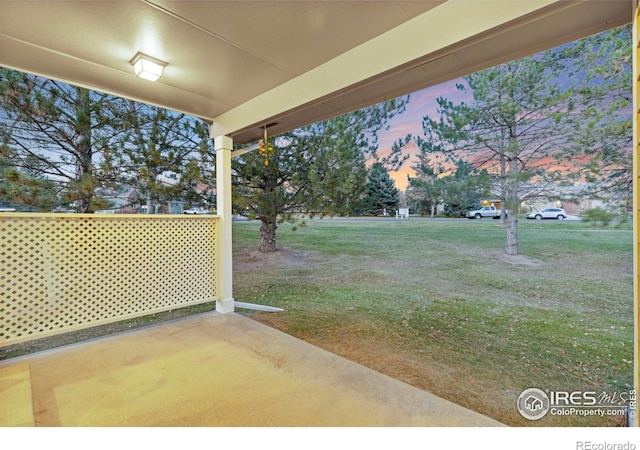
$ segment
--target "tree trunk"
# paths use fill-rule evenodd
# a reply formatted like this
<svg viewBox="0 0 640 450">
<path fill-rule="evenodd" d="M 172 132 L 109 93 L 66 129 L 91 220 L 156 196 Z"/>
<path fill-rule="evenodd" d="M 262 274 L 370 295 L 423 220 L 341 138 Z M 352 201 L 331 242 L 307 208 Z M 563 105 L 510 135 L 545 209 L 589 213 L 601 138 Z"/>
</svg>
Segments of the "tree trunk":
<svg viewBox="0 0 640 450">
<path fill-rule="evenodd" d="M 97 183 L 94 178 L 93 169 L 92 126 L 91 127 L 92 108 L 90 94 L 89 90 L 82 88 L 76 88 L 75 119 L 74 123 L 76 136 L 74 152 L 76 156 L 76 168 L 75 179 L 78 183 L 78 211 L 83 213 L 90 212 L 91 201 L 94 196 Z"/>
<path fill-rule="evenodd" d="M 515 132 L 511 129 L 510 138 L 510 152 L 508 152 L 509 168 L 507 183 L 506 205 L 502 207 L 502 214 L 506 214 L 506 226 L 505 253 L 508 255 L 518 255 L 518 220 L 517 216 L 519 208 L 518 175 L 519 171 L 517 156 L 518 143 L 515 137 Z"/>
<path fill-rule="evenodd" d="M 505 253 L 509 255 L 518 255 L 518 231 L 517 216 L 515 213 L 511 213 L 507 216 L 506 223 L 506 230 L 505 249 Z"/>
<path fill-rule="evenodd" d="M 505 251 L 506 255 L 518 255 L 518 220 L 519 198 L 517 184 L 517 179 L 512 175 L 509 180 L 509 187 L 506 205 L 502 207 L 502 213 L 506 226 Z M 512 173 L 517 173 L 517 168 L 512 169 Z"/>
<path fill-rule="evenodd" d="M 262 224 L 260 230 L 261 235 L 260 252 L 272 252 L 276 251 L 276 233 L 277 225 L 275 221 L 271 221 L 266 219 L 262 219 Z"/>
</svg>

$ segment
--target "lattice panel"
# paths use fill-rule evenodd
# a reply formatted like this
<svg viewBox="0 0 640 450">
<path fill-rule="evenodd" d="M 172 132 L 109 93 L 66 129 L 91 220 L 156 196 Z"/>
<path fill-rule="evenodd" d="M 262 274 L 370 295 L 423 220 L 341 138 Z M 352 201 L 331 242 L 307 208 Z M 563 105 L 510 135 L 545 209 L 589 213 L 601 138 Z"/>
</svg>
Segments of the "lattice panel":
<svg viewBox="0 0 640 450">
<path fill-rule="evenodd" d="M 0 220 L 0 347 L 6 345 L 120 320 L 215 300 L 217 295 L 216 270 L 217 264 L 216 253 L 218 216 L 50 214 L 2 213 Z"/>
</svg>

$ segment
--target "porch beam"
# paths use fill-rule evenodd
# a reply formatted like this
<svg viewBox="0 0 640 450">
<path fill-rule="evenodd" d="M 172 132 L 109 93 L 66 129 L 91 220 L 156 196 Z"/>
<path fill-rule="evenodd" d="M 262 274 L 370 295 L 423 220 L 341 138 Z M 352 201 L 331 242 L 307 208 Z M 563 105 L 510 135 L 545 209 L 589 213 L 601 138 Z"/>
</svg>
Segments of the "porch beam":
<svg viewBox="0 0 640 450">
<path fill-rule="evenodd" d="M 341 55 L 214 118 L 212 126 L 213 135 L 234 135 L 240 132 L 297 112 L 376 78 L 411 68 L 408 64 L 423 65 L 425 56 L 462 42 L 552 5 L 559 0 L 538 0 L 515 2 L 467 2 L 449 1 L 404 23 L 399 26 L 348 51 Z M 335 116 L 348 112 L 336 107 L 326 115 Z M 457 18 L 457 26 L 451 26 L 451 17 Z"/>
<path fill-rule="evenodd" d="M 229 313 L 234 311 L 234 303 L 232 287 L 232 211 L 231 157 L 233 144 L 233 139 L 227 136 L 218 136 L 213 139 L 216 153 L 216 179 L 217 213 L 220 217 L 220 230 L 217 244 L 219 256 L 219 260 L 217 277 L 218 281 L 218 299 L 216 303 L 216 311 L 222 313 Z"/>
</svg>

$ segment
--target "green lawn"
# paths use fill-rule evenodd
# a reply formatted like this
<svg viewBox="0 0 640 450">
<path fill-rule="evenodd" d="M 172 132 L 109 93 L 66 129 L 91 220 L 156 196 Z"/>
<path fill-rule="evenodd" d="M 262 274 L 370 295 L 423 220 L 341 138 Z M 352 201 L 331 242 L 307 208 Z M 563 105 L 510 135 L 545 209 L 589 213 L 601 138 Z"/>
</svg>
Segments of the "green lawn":
<svg viewBox="0 0 640 450">
<path fill-rule="evenodd" d="M 520 256 L 508 258 L 503 251 L 505 229 L 495 221 L 379 220 L 314 220 L 295 230 L 287 223 L 278 228 L 279 251 L 274 254 L 258 253 L 259 224 L 255 222 L 234 222 L 234 297 L 239 301 L 283 307 L 285 313 L 240 312 L 323 348 L 511 425 L 536 426 L 615 425 L 611 419 L 548 416 L 533 423 L 521 417 L 515 406 L 520 391 L 530 387 L 553 390 L 594 390 L 620 393 L 633 387 L 633 311 L 632 230 L 592 228 L 579 222 L 520 222 Z"/>
</svg>

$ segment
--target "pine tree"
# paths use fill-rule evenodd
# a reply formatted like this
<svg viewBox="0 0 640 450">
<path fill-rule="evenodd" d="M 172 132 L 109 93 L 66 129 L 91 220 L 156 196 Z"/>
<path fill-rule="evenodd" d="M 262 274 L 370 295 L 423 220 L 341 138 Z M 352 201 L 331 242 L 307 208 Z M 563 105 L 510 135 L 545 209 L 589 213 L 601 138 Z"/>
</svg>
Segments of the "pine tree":
<svg viewBox="0 0 640 450">
<path fill-rule="evenodd" d="M 489 194 L 491 178 L 485 170 L 478 171 L 469 162 L 462 160 L 456 161 L 455 171 L 444 177 L 441 180 L 444 185 L 443 193 L 444 213 L 446 216 L 459 217 L 464 217 L 467 211 L 480 207 L 482 199 Z"/>
<path fill-rule="evenodd" d="M 473 74 L 464 78 L 468 86 L 458 85 L 459 90 L 473 92 L 473 102 L 456 104 L 445 98 L 438 99 L 440 117 L 436 120 L 425 116 L 423 123 L 425 138 L 418 138 L 417 142 L 422 152 L 446 155 L 451 160 L 464 156 L 477 170 L 484 170 L 492 176 L 495 192 L 505 206 L 502 218 L 506 225 L 505 253 L 512 255 L 518 254 L 518 238 L 517 213 L 520 204 L 527 196 L 538 195 L 561 178 L 561 173 L 554 169 L 562 155 L 559 151 L 567 142 L 567 137 L 570 133 L 570 116 L 574 108 L 571 91 L 560 85 L 560 77 L 564 67 L 551 51 L 508 63 Z M 522 187 L 533 182 L 542 187 L 537 192 L 529 191 L 525 194 Z"/>
<path fill-rule="evenodd" d="M 631 126 L 629 106 L 630 96 L 630 39 L 621 37 L 629 34 L 627 28 L 605 33 L 556 49 L 508 63 L 464 77 L 467 85 L 459 84 L 458 89 L 473 93 L 473 102 L 455 103 L 445 98 L 438 98 L 438 118 L 423 117 L 424 138 L 418 138 L 417 143 L 423 152 L 445 155 L 452 160 L 462 156 L 478 169 L 485 169 L 493 179 L 495 192 L 502 202 L 503 220 L 506 224 L 505 253 L 513 255 L 518 254 L 518 237 L 517 214 L 521 202 L 528 199 L 557 194 L 560 183 L 575 181 L 576 173 L 570 170 L 569 164 L 589 168 L 588 179 L 602 185 L 628 187 L 631 173 L 630 157 Z M 505 218 L 506 210 L 512 212 Z"/>
<path fill-rule="evenodd" d="M 579 107 L 574 119 L 574 132 L 571 137 L 572 146 L 567 152 L 571 162 L 589 184 L 585 194 L 595 196 L 614 197 L 631 203 L 633 186 L 632 127 L 631 107 L 632 103 L 632 31 L 631 24 L 623 27 L 588 37 L 564 48 L 560 56 L 572 60 L 574 69 L 567 74 L 571 82 L 575 87 L 575 100 Z"/>
<path fill-rule="evenodd" d="M 15 152 L 12 164 L 19 172 L 55 183 L 64 203 L 68 205 L 73 204 L 80 213 L 99 209 L 101 205 L 95 204 L 95 190 L 107 175 L 98 171 L 96 161 L 112 135 L 108 117 L 101 112 L 104 105 L 115 98 L 104 94 L 100 94 L 81 88 L 0 67 L 0 141 Z"/>
<path fill-rule="evenodd" d="M 117 168 L 116 179 L 118 183 L 135 188 L 147 205 L 147 213 L 153 213 L 159 204 L 174 200 L 181 200 L 188 204 L 196 203 L 214 207 L 214 200 L 206 195 L 211 190 L 198 191 L 199 183 L 212 187 L 214 183 L 213 149 L 206 125 L 202 122 L 181 113 L 177 113 L 161 108 L 123 99 L 111 106 L 112 123 L 121 131 L 115 145 L 104 152 L 103 165 Z"/>
<path fill-rule="evenodd" d="M 422 215 L 429 213 L 433 218 L 437 205 L 442 203 L 444 215 L 455 217 L 463 217 L 468 209 L 474 209 L 479 206 L 483 196 L 488 193 L 490 180 L 486 171 L 478 171 L 469 163 L 461 159 L 455 163 L 455 168 L 446 169 L 440 164 L 430 163 L 430 154 L 421 151 L 414 166 L 415 176 L 409 177 L 408 198 L 411 206 Z"/>
<path fill-rule="evenodd" d="M 286 221 L 294 223 L 303 215 L 348 215 L 356 211 L 364 194 L 367 180 L 366 173 L 366 160 L 377 159 L 393 167 L 398 167 L 405 158 L 400 147 L 395 145 L 391 153 L 380 159 L 377 153 L 377 133 L 386 127 L 390 118 L 404 110 L 408 98 L 401 98 L 376 105 L 322 122 L 316 123 L 267 140 L 262 146 L 262 150 L 246 153 L 233 160 L 234 203 L 241 212 L 261 221 L 261 235 L 260 250 L 264 252 L 276 251 L 276 232 L 279 223 Z"/>
<path fill-rule="evenodd" d="M 367 175 L 368 180 L 366 194 L 366 201 L 368 208 L 368 213 L 375 215 L 387 215 L 395 212 L 399 205 L 399 192 L 384 165 L 379 162 L 375 162 L 370 168 Z"/>
<path fill-rule="evenodd" d="M 0 204 L 18 209 L 34 209 L 40 211 L 47 211 L 54 207 L 58 202 L 55 186 L 53 182 L 44 178 L 28 174 L 24 170 L 20 170 L 13 166 L 12 162 L 15 158 L 15 152 L 7 147 L 0 147 Z"/>
</svg>

